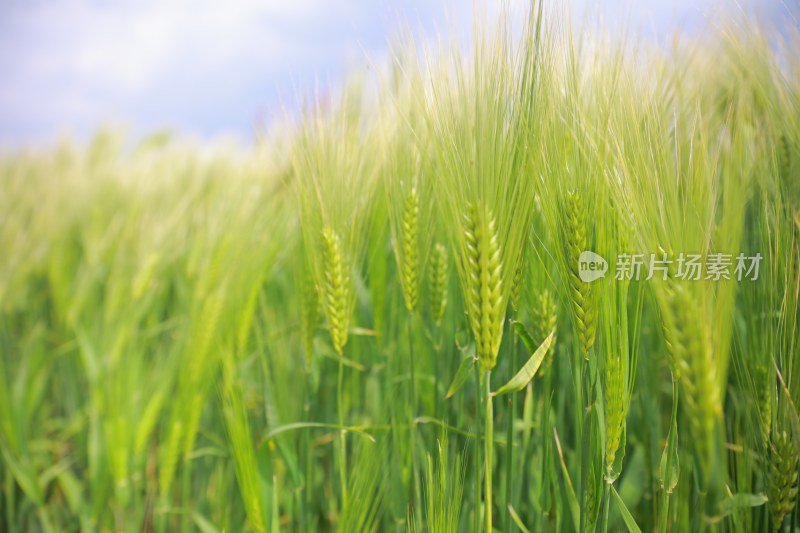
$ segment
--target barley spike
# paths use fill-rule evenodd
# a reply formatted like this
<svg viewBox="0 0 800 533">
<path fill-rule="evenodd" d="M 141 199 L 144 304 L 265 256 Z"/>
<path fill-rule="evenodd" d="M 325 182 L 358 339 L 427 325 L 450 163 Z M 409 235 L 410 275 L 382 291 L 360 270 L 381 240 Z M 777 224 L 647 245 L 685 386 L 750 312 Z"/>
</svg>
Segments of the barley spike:
<svg viewBox="0 0 800 533">
<path fill-rule="evenodd" d="M 419 266 L 418 239 L 419 213 L 419 199 L 416 188 L 412 188 L 404 203 L 402 219 L 402 231 L 401 235 L 402 245 L 402 253 L 401 270 L 403 294 L 406 307 L 409 312 L 415 312 L 418 300 Z"/>
<path fill-rule="evenodd" d="M 587 249 L 587 225 L 583 203 L 580 196 L 577 192 L 569 192 L 566 199 L 565 244 L 567 248 L 566 256 L 568 271 L 569 294 L 576 323 L 581 348 L 584 358 L 588 359 L 590 351 L 594 344 L 597 322 L 593 299 L 593 293 L 591 285 L 582 281 L 579 275 L 579 258 L 581 253 Z"/>
<path fill-rule="evenodd" d="M 478 356 L 485 370 L 490 370 L 494 367 L 502 338 L 503 315 L 502 272 L 501 250 L 498 242 L 494 217 L 487 208 L 482 209 L 470 204 L 467 208 L 464 227 L 466 247 L 465 265 L 467 276 L 467 285 L 466 296 L 468 307 L 468 314 L 472 330 L 476 340 Z"/>
<path fill-rule="evenodd" d="M 781 431 L 773 430 L 770 446 L 770 455 L 767 485 L 768 506 L 772 521 L 772 531 L 777 533 L 780 529 L 786 516 L 790 515 L 795 506 L 798 490 L 797 457 L 797 451 L 790 435 L 785 431 Z"/>
<path fill-rule="evenodd" d="M 440 325 L 444 315 L 447 302 L 447 279 L 448 261 L 446 249 L 443 245 L 437 243 L 434 247 L 430 267 L 430 309 L 432 318 L 437 325 Z"/>
<path fill-rule="evenodd" d="M 335 351 L 341 356 L 348 337 L 349 317 L 348 307 L 349 299 L 349 279 L 346 270 L 340 238 L 331 227 L 325 227 L 322 232 L 323 246 L 324 282 L 323 288 L 324 296 L 324 309 Z"/>
</svg>

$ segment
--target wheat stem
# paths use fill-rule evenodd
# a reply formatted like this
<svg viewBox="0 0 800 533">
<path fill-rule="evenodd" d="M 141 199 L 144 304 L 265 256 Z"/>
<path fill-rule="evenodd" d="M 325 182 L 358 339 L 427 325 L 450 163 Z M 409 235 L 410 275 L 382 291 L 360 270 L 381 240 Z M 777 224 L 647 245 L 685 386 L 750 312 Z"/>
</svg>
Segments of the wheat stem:
<svg viewBox="0 0 800 533">
<path fill-rule="evenodd" d="M 487 533 L 492 533 L 492 516 L 493 512 L 492 507 L 492 477 L 493 443 L 493 418 L 492 399 L 490 383 L 491 370 L 486 370 L 484 379 L 485 381 L 485 415 L 486 419 L 485 446 L 485 499 L 486 529 Z"/>
<path fill-rule="evenodd" d="M 415 377 L 414 351 L 413 332 L 412 322 L 414 315 L 409 313 L 407 325 L 407 336 L 408 334 L 410 385 L 409 392 L 410 396 L 409 403 L 410 416 L 409 421 L 409 430 L 411 462 L 411 472 L 410 481 L 414 498 L 414 508 L 419 508 L 420 502 L 419 488 L 417 482 L 417 459 L 415 451 L 416 447 L 416 425 L 415 420 L 417 412 L 417 407 Z"/>
<path fill-rule="evenodd" d="M 338 435 L 340 482 L 340 487 L 342 502 L 342 508 L 346 507 L 348 499 L 347 488 L 347 459 L 346 455 L 345 420 L 343 392 L 343 382 L 344 364 L 343 357 L 339 357 L 338 366 L 337 389 L 337 406 L 339 430 Z"/>
<path fill-rule="evenodd" d="M 516 412 L 515 408 L 516 402 L 516 394 L 511 393 L 508 401 L 509 417 L 507 429 L 506 448 L 506 483 L 504 499 L 506 506 L 513 504 L 512 492 L 514 467 L 513 463 L 514 435 L 514 423 Z M 517 368 L 517 336 L 513 334 L 511 342 L 510 365 L 512 370 Z M 502 516 L 507 517 L 504 521 L 506 529 L 510 529 L 508 521 L 508 514 L 503 512 Z"/>
<path fill-rule="evenodd" d="M 337 409 L 339 428 L 339 454 L 340 488 L 342 499 L 342 509 L 347 505 L 347 470 L 343 384 L 344 362 L 343 353 L 344 347 L 347 342 L 349 323 L 349 277 L 346 272 L 345 262 L 340 239 L 336 232 L 331 227 L 327 226 L 322 230 L 325 307 L 325 312 L 333 345 L 339 357 L 337 384 Z"/>
<path fill-rule="evenodd" d="M 475 470 L 474 481 L 475 498 L 473 531 L 477 533 L 480 531 L 481 520 L 479 503 L 481 499 L 482 460 L 481 455 L 482 431 L 481 417 L 478 414 L 483 403 L 482 385 L 483 383 L 483 373 L 478 364 L 474 365 L 474 375 L 477 393 L 476 398 L 477 406 L 475 419 L 476 429 L 475 452 L 475 461 L 474 466 Z"/>
</svg>

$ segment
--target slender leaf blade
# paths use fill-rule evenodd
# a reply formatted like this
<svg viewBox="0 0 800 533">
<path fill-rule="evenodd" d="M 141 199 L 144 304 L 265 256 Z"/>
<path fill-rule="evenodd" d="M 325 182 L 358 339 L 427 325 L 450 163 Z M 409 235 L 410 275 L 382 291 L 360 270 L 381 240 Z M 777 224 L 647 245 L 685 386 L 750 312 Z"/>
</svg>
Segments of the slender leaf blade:
<svg viewBox="0 0 800 533">
<path fill-rule="evenodd" d="M 727 516 L 737 510 L 761 506 L 765 504 L 768 500 L 767 496 L 763 494 L 758 494 L 741 493 L 737 494 L 733 494 L 720 503 L 721 518 Z"/>
<path fill-rule="evenodd" d="M 451 398 L 466 382 L 469 378 L 475 361 L 473 356 L 469 355 L 462 360 L 450 386 L 449 387 L 445 397 L 447 399 Z"/>
<path fill-rule="evenodd" d="M 674 391 L 672 415 L 670 432 L 668 436 L 667 443 L 662 453 L 659 465 L 658 475 L 662 486 L 667 493 L 670 495 L 678 483 L 680 471 L 678 447 L 677 412 L 677 387 L 674 386 Z"/>
<path fill-rule="evenodd" d="M 613 485 L 609 485 L 609 487 L 616 503 L 621 516 L 628 529 L 629 533 L 641 533 L 641 529 L 639 528 L 630 512 L 615 488 Z"/>
<path fill-rule="evenodd" d="M 513 325 L 515 332 L 519 337 L 522 341 L 526 349 L 530 353 L 535 352 L 538 347 L 536 342 L 533 337 L 527 329 L 524 324 L 518 321 L 513 321 Z"/>
<path fill-rule="evenodd" d="M 524 533 L 530 533 L 529 531 L 523 523 L 521 519 L 518 514 L 510 503 L 508 505 L 508 510 L 512 520 L 519 529 Z"/>
<path fill-rule="evenodd" d="M 492 393 L 492 396 L 496 396 L 520 391 L 533 379 L 550 347 L 555 332 L 553 330 L 540 346 L 536 349 L 528 360 L 518 372 L 505 384 L 496 391 Z"/>
</svg>

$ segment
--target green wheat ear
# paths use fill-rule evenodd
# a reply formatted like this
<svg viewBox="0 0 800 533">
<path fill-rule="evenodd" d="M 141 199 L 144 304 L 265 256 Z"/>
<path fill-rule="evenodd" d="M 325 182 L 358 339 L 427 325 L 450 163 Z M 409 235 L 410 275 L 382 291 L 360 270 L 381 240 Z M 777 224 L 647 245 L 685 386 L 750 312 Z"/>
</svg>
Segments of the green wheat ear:
<svg viewBox="0 0 800 533">
<path fill-rule="evenodd" d="M 754 366 L 753 372 L 753 376 L 756 388 L 756 396 L 758 416 L 759 416 L 761 441 L 765 447 L 769 447 L 772 422 L 772 413 L 773 415 L 771 392 L 775 390 L 775 382 L 771 367 L 766 363 L 760 363 Z"/>
<path fill-rule="evenodd" d="M 466 246 L 465 268 L 467 276 L 466 296 L 469 320 L 476 341 L 478 357 L 486 371 L 494 368 L 502 337 L 503 315 L 502 272 L 501 250 L 497 238 L 495 221 L 491 211 L 486 208 L 479 208 L 469 204 L 464 219 L 464 231 Z"/>
<path fill-rule="evenodd" d="M 330 226 L 324 228 L 322 233 L 323 243 L 323 267 L 324 281 L 323 285 L 324 301 L 324 310 L 334 348 L 339 355 L 343 355 L 343 350 L 348 338 L 349 318 L 348 306 L 349 298 L 349 278 L 346 272 L 346 268 L 340 238 Z"/>
<path fill-rule="evenodd" d="M 702 460 L 703 478 L 707 482 L 708 467 L 713 451 L 714 428 L 715 420 L 720 415 L 720 405 L 717 387 L 716 368 L 714 364 L 711 343 L 698 310 L 700 305 L 683 285 L 673 284 L 666 289 L 669 308 L 663 315 L 665 340 L 671 361 L 672 369 L 681 388 L 681 400 L 688 418 L 691 434 Z"/>
<path fill-rule="evenodd" d="M 432 318 L 437 325 L 441 324 L 446 309 L 447 299 L 447 287 L 448 261 L 446 249 L 443 245 L 437 243 L 433 249 L 430 266 L 430 310 Z"/>
<path fill-rule="evenodd" d="M 544 289 L 535 299 L 534 304 L 531 310 L 532 328 L 535 342 L 539 343 L 543 342 L 550 333 L 557 330 L 557 323 L 558 317 L 557 306 L 553 295 L 548 289 Z M 552 365 L 556 342 L 556 333 L 546 354 L 543 362 L 538 372 L 539 377 L 544 377 Z"/>
<path fill-rule="evenodd" d="M 773 430 L 770 446 L 770 457 L 767 484 L 768 507 L 772 520 L 772 529 L 774 533 L 780 530 L 785 517 L 790 514 L 794 508 L 798 492 L 797 483 L 798 479 L 797 468 L 797 451 L 790 435 L 785 431 Z"/>
<path fill-rule="evenodd" d="M 401 273 L 403 294 L 406 307 L 409 312 L 415 311 L 418 301 L 419 267 L 418 243 L 419 239 L 418 231 L 419 223 L 419 199 L 416 188 L 412 188 L 404 203 L 402 219 L 402 231 L 401 235 L 402 249 Z"/>
<path fill-rule="evenodd" d="M 568 272 L 569 294 L 576 323 L 580 345 L 584 358 L 588 359 L 590 349 L 594 346 L 597 324 L 596 311 L 594 307 L 592 286 L 582 281 L 579 275 L 579 258 L 581 253 L 587 249 L 587 225 L 583 203 L 580 196 L 577 192 L 571 192 L 567 194 L 565 206 L 565 223 L 563 229 L 565 233 L 566 256 Z"/>
</svg>

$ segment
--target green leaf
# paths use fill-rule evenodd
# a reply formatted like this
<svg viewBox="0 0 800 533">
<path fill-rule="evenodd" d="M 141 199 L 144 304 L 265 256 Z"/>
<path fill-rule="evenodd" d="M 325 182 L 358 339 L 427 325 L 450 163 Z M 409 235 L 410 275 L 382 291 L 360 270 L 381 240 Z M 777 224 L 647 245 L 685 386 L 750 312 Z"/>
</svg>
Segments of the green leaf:
<svg viewBox="0 0 800 533">
<path fill-rule="evenodd" d="M 455 337 L 455 343 L 458 349 L 463 352 L 467 350 L 471 344 L 470 339 L 470 331 L 468 326 L 465 325 L 457 331 L 456 330 Z"/>
<path fill-rule="evenodd" d="M 59 472 L 56 478 L 66 500 L 68 506 L 74 515 L 79 516 L 83 515 L 84 509 L 83 488 L 77 478 L 68 470 L 64 470 Z"/>
<path fill-rule="evenodd" d="M 198 512 L 193 512 L 191 515 L 192 519 L 200 532 L 203 533 L 219 533 L 219 529 L 214 526 L 210 521 Z"/>
<path fill-rule="evenodd" d="M 678 443 L 677 422 L 677 406 L 678 402 L 677 391 L 677 387 L 674 387 L 672 416 L 670 432 L 660 460 L 658 475 L 662 486 L 667 493 L 671 494 L 678 482 L 680 469 L 679 464 Z"/>
<path fill-rule="evenodd" d="M 447 399 L 451 398 L 464 384 L 469 379 L 475 360 L 474 356 L 469 355 L 462 360 L 450 386 L 449 387 L 445 397 Z"/>
<path fill-rule="evenodd" d="M 17 460 L 13 454 L 6 446 L 2 446 L 2 454 L 9 471 L 19 485 L 25 495 L 38 506 L 44 506 L 44 501 L 43 494 L 34 471 L 30 465 Z"/>
<path fill-rule="evenodd" d="M 516 321 L 512 321 L 515 332 L 519 336 L 529 353 L 535 352 L 538 346 L 532 336 L 525 327 L 523 323 Z"/>
<path fill-rule="evenodd" d="M 513 507 L 509 502 L 508 506 L 508 510 L 511 517 L 516 526 L 524 533 L 530 533 L 523 523 L 517 512 L 516 512 Z"/>
<path fill-rule="evenodd" d="M 628 529 L 629 533 L 641 533 L 641 531 L 627 507 L 613 485 L 608 485 L 618 507 L 620 514 Z"/>
<path fill-rule="evenodd" d="M 744 509 L 764 505 L 768 500 L 767 496 L 763 494 L 757 494 L 742 493 L 738 494 L 733 494 L 720 503 L 720 507 L 721 513 L 721 517 L 724 517 L 739 509 Z"/>
<path fill-rule="evenodd" d="M 556 448 L 563 476 L 565 481 L 564 486 L 567 497 L 568 506 L 572 517 L 573 529 L 577 532 L 580 528 L 580 508 L 570 476 L 564 458 L 558 434 L 554 426 L 553 430 Z"/>
<path fill-rule="evenodd" d="M 259 446 L 285 432 L 303 429 L 325 429 L 342 430 L 363 436 L 371 441 L 375 441 L 374 437 L 367 432 L 372 426 L 340 426 L 336 424 L 312 422 L 298 422 L 296 423 L 290 423 L 275 427 L 266 433 L 259 441 Z"/>
<path fill-rule="evenodd" d="M 341 359 L 343 365 L 363 373 L 367 368 L 362 364 L 358 362 L 348 358 L 339 355 L 329 348 L 325 348 L 317 353 L 329 359 L 336 361 L 338 363 Z"/>
<path fill-rule="evenodd" d="M 292 447 L 282 438 L 275 438 L 274 440 L 286 466 L 289 473 L 289 476 L 295 488 L 300 488 L 304 481 L 299 467 L 297 458 Z"/>
<path fill-rule="evenodd" d="M 800 433 L 800 414 L 799 414 L 792 398 L 792 394 L 787 387 L 782 375 L 774 359 L 773 358 L 773 363 L 780 386 L 786 400 L 785 405 L 789 408 L 785 411 L 788 413 L 790 422 L 795 433 Z M 796 223 L 798 220 L 796 217 Z"/>
<path fill-rule="evenodd" d="M 580 467 L 581 491 L 580 495 L 581 507 L 580 521 L 581 531 L 595 531 L 600 508 L 602 507 L 600 500 L 603 490 L 604 479 L 602 474 L 603 456 L 603 441 L 600 437 L 600 427 L 599 417 L 601 410 L 594 405 L 591 409 L 584 410 L 582 435 L 585 440 L 580 449 L 581 456 Z"/>
<path fill-rule="evenodd" d="M 492 397 L 507 393 L 517 392 L 521 390 L 533 379 L 550 347 L 555 332 L 553 330 L 540 346 L 536 348 L 532 355 L 522 368 L 504 385 L 496 391 L 492 393 Z M 516 327 L 522 324 L 516 322 L 515 329 L 520 329 Z M 528 343 L 523 339 L 523 341 L 528 347 Z"/>
<path fill-rule="evenodd" d="M 375 330 L 362 327 L 355 326 L 350 328 L 349 329 L 349 334 L 355 336 L 374 337 L 378 335 L 378 332 Z"/>
<path fill-rule="evenodd" d="M 280 533 L 280 514 L 279 509 L 278 496 L 277 481 L 275 476 L 273 476 L 272 493 L 271 529 L 271 533 Z"/>
</svg>

